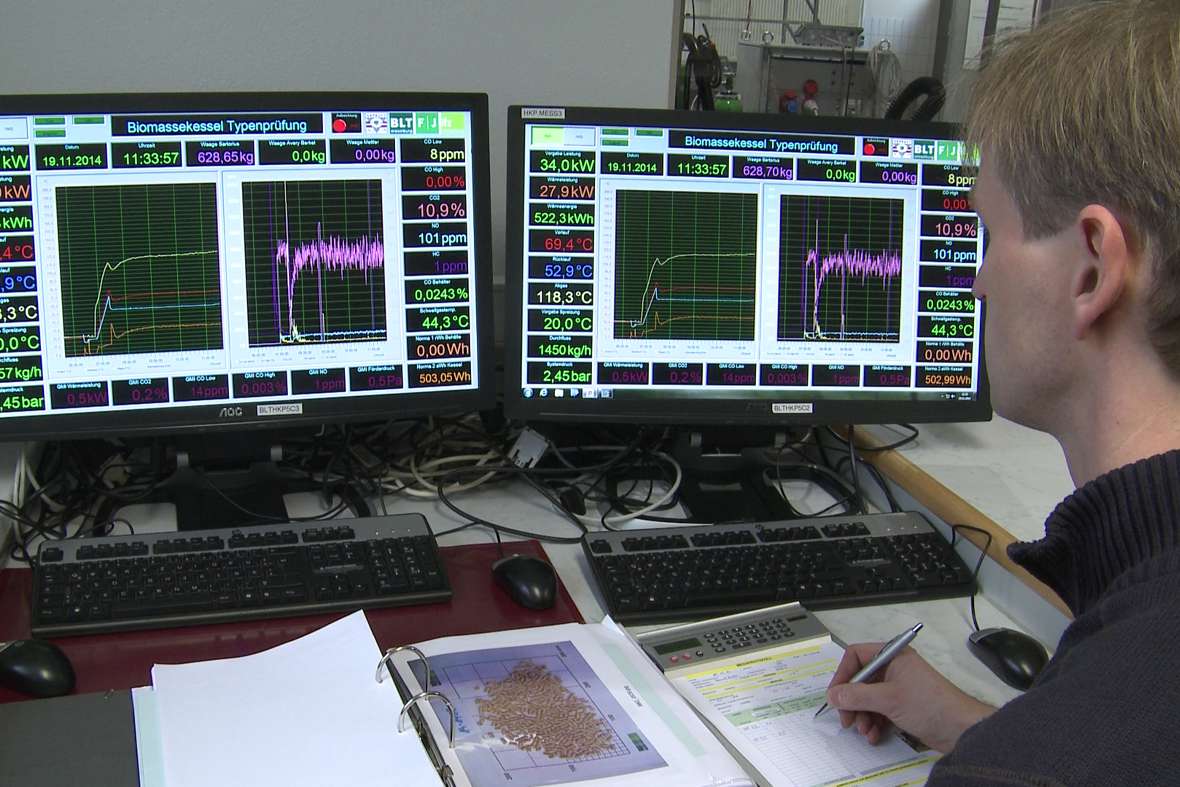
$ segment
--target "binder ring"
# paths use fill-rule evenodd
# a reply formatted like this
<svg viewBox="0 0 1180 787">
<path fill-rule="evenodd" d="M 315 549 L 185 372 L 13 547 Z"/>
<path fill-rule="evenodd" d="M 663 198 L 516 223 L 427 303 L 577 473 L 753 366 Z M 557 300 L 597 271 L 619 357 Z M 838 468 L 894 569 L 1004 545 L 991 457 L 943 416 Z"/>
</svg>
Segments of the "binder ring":
<svg viewBox="0 0 1180 787">
<path fill-rule="evenodd" d="M 400 645 L 386 650 L 377 667 L 375 678 L 378 683 L 383 682 L 384 673 L 383 668 L 392 676 L 392 667 L 391 660 L 392 656 L 401 651 L 406 650 L 413 652 L 421 659 L 427 671 L 427 675 L 426 688 L 428 689 L 434 682 L 434 676 L 428 660 L 418 648 L 412 645 Z"/>
<path fill-rule="evenodd" d="M 455 726 L 455 710 L 450 700 L 442 693 L 435 691 L 423 691 L 408 698 L 399 713 L 398 724 L 398 733 L 402 732 L 406 714 L 412 705 L 423 699 L 436 698 L 441 699 L 447 707 L 449 712 L 449 719 L 448 740 L 450 748 L 454 748 Z"/>
</svg>

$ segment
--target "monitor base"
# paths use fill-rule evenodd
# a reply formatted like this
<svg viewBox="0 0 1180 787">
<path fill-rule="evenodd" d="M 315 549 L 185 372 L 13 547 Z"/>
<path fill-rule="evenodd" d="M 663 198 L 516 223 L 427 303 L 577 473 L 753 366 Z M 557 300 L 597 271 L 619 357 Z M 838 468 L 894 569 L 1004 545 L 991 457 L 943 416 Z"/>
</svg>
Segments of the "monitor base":
<svg viewBox="0 0 1180 787">
<path fill-rule="evenodd" d="M 691 440 L 679 442 L 671 452 L 681 467 L 682 475 L 678 492 L 679 502 L 687 513 L 689 522 L 710 523 L 765 522 L 815 516 L 797 511 L 767 477 L 768 462 L 753 450 L 718 453 L 704 453 Z M 851 487 L 841 482 L 832 474 L 819 471 L 807 464 L 782 464 L 773 473 L 776 481 L 801 480 L 817 485 L 840 504 L 834 514 L 858 513 L 859 504 Z M 666 475 L 653 470 L 637 473 L 633 470 L 612 476 L 609 480 L 614 488 L 637 481 L 660 480 L 669 483 Z M 615 513 L 627 513 L 617 508 Z"/>
<path fill-rule="evenodd" d="M 241 470 L 201 471 L 190 468 L 180 468 L 161 486 L 160 493 L 164 499 L 175 504 L 178 530 L 183 531 L 232 527 L 278 525 L 290 519 L 283 499 L 284 483 L 277 465 L 260 462 Z"/>
</svg>

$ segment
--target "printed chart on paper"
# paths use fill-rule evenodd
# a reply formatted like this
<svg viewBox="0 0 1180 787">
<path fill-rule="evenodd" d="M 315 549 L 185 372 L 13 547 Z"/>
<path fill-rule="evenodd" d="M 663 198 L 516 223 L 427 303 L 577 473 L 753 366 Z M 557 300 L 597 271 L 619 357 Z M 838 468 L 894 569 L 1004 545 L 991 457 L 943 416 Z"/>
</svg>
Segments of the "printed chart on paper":
<svg viewBox="0 0 1180 787">
<path fill-rule="evenodd" d="M 621 776 L 665 766 L 665 761 L 620 705 L 571 642 L 561 642 L 490 649 L 431 656 L 430 663 L 435 674 L 432 688 L 446 695 L 456 707 L 456 750 L 463 768 L 475 787 L 507 784 L 524 787 Z M 413 670 L 421 685 L 425 681 L 421 662 L 413 662 Z"/>
</svg>

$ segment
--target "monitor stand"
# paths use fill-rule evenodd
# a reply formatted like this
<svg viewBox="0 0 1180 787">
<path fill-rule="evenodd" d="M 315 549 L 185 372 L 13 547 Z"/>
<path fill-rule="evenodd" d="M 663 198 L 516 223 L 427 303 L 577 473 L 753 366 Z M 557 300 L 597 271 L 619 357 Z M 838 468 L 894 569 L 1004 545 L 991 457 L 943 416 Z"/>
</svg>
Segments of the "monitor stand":
<svg viewBox="0 0 1180 787">
<path fill-rule="evenodd" d="M 761 447 L 770 447 L 780 436 L 764 432 L 733 429 L 725 434 L 690 432 L 680 434 L 670 452 L 681 466 L 682 474 L 679 490 L 680 501 L 693 522 L 768 522 L 798 517 L 779 492 L 764 479 L 767 462 L 756 454 Z M 828 475 L 815 472 L 805 464 L 795 466 L 782 464 L 776 474 L 784 480 L 802 480 L 817 484 L 838 501 L 847 498 L 849 492 Z M 613 478 L 615 484 L 636 480 L 634 473 Z"/>
<path fill-rule="evenodd" d="M 682 503 L 694 520 L 709 522 L 769 521 L 788 518 L 792 515 L 780 495 L 763 481 L 762 474 L 764 467 L 745 453 L 697 454 L 677 456 L 683 472 L 679 491 Z"/>
<path fill-rule="evenodd" d="M 289 519 L 283 497 L 283 484 L 277 466 L 266 463 L 254 463 L 243 469 L 208 471 L 198 471 L 188 467 L 180 468 L 164 483 L 167 499 L 175 505 L 178 531 L 271 524 L 279 524 Z"/>
<path fill-rule="evenodd" d="M 175 504 L 178 531 L 258 525 L 277 524 L 290 519 L 282 497 L 287 488 L 276 462 L 281 456 L 278 436 L 267 433 L 246 436 L 240 433 L 232 435 L 206 435 L 176 438 L 168 463 L 176 469 L 157 489 L 158 499 Z"/>
</svg>

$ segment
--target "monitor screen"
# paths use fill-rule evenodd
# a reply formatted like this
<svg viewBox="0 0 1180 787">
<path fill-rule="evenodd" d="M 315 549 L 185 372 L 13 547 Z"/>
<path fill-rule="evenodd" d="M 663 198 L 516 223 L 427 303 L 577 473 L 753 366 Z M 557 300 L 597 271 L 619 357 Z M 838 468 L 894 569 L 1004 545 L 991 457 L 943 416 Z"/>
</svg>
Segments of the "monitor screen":
<svg viewBox="0 0 1180 787">
<path fill-rule="evenodd" d="M 721 424 L 864 423 L 987 419 L 990 415 L 981 344 L 983 314 L 970 290 L 983 252 L 983 231 L 967 200 L 974 173 L 952 126 L 863 120 L 617 109 L 513 107 L 509 110 L 506 411 L 519 419 Z"/>
<path fill-rule="evenodd" d="M 0 434 L 10 438 L 189 430 L 220 425 L 278 426 L 301 420 L 376 419 L 486 406 L 492 401 L 487 97 L 475 94 L 295 93 L 289 94 L 62 95 L 0 97 Z"/>
</svg>

